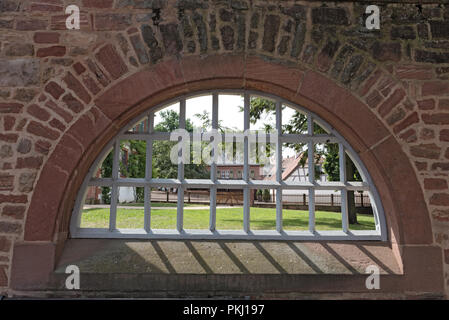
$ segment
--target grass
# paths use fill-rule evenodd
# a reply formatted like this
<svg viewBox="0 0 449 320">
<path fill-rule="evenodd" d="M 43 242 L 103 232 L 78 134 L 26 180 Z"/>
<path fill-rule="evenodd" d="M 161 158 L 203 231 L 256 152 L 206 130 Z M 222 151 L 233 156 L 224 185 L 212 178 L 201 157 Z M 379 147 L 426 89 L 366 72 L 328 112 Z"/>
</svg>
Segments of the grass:
<svg viewBox="0 0 449 320">
<path fill-rule="evenodd" d="M 217 208 L 217 214 L 216 225 L 218 230 L 241 230 L 243 227 L 243 208 Z M 269 208 L 260 208 L 252 207 L 250 211 L 251 229 L 256 230 L 275 230 L 275 209 Z M 81 227 L 88 228 L 108 228 L 109 224 L 109 209 L 85 209 L 82 214 Z M 117 228 L 127 228 L 136 229 L 143 228 L 143 209 L 118 209 L 116 222 Z M 154 229 L 176 229 L 176 209 L 153 209 L 151 212 L 151 227 Z M 308 212 L 300 210 L 291 210 L 283 209 L 283 225 L 285 230 L 308 230 Z M 184 211 L 184 229 L 208 229 L 209 223 L 209 210 L 205 209 L 190 209 Z M 318 211 L 315 213 L 317 230 L 341 230 L 341 213 Z M 356 230 L 375 230 L 375 225 L 373 215 L 358 214 L 358 224 L 351 224 L 349 229 Z"/>
</svg>

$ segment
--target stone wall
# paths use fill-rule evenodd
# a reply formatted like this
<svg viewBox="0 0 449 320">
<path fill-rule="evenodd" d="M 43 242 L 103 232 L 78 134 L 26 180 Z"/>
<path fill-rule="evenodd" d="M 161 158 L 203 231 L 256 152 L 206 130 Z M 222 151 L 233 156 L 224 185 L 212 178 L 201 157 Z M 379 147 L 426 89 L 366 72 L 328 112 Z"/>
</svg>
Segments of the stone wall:
<svg viewBox="0 0 449 320">
<path fill-rule="evenodd" d="M 371 111 L 389 130 L 410 160 L 425 199 L 422 207 L 431 217 L 434 245 L 441 247 L 447 295 L 449 289 L 449 6 L 443 1 L 397 1 L 373 1 L 381 8 L 381 30 L 369 31 L 364 26 L 366 1 L 347 2 L 235 0 L 187 0 L 183 1 L 131 0 L 37 0 L 33 1 L 3 0 L 0 5 L 0 292 L 8 292 L 14 245 L 25 240 L 45 240 L 25 234 L 25 222 L 31 211 L 44 210 L 31 205 L 33 198 L 45 199 L 45 210 L 59 211 L 58 193 L 64 191 L 64 186 L 58 184 L 58 177 L 71 175 L 77 164 L 71 162 L 71 155 L 82 153 L 88 143 L 85 137 L 64 134 L 75 126 L 84 126 L 90 132 L 107 125 L 109 120 L 116 116 L 113 106 L 104 111 L 98 98 L 120 81 L 142 70 L 169 60 L 195 56 L 203 58 L 211 55 L 256 57 L 301 70 L 313 70 L 349 91 L 370 107 Z M 66 30 L 64 9 L 68 4 L 78 4 L 81 10 L 81 30 Z M 53 185 L 35 190 L 50 155 L 61 158 L 65 166 L 52 166 Z M 59 227 L 50 225 L 46 227 L 51 234 Z M 184 72 L 196 72 L 185 67 Z M 321 94 L 326 94 L 326 88 L 321 88 Z M 407 197 L 408 190 L 403 190 L 403 196 Z M 282 76 L 274 73 L 273 78 Z"/>
</svg>

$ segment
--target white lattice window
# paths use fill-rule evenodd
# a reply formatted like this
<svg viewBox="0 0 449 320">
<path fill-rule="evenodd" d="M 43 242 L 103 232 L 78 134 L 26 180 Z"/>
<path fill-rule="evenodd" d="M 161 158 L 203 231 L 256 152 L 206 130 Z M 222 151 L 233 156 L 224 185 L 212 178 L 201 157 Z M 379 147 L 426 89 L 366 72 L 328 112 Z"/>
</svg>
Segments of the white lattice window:
<svg viewBox="0 0 449 320">
<path fill-rule="evenodd" d="M 71 223 L 71 236 L 77 238 L 136 238 L 241 239 L 350 240 L 387 240 L 387 235 L 384 214 L 377 191 L 361 160 L 342 136 L 318 116 L 307 110 L 282 99 L 257 92 L 235 91 L 229 92 L 211 92 L 181 97 L 177 100 L 156 106 L 130 123 L 108 144 L 93 164 L 79 192 Z M 194 140 L 199 138 L 201 147 L 208 146 L 212 159 L 216 152 L 224 165 L 242 166 L 243 171 L 235 169 L 235 175 L 230 175 L 230 169 L 217 170 L 217 163 L 189 163 L 182 158 L 204 150 L 195 149 Z M 163 122 L 165 126 L 187 130 L 187 138 L 191 143 L 187 152 L 180 147 L 181 142 L 173 141 L 173 132 L 158 130 Z M 257 120 L 252 119 L 252 104 L 255 98 L 269 100 L 269 106 Z M 161 157 L 169 147 L 177 152 L 179 162 L 175 165 L 168 165 Z M 357 213 L 360 220 L 358 224 L 350 225 L 348 218 L 351 207 L 372 213 Z M 334 149 L 333 175 L 323 172 L 326 162 L 331 163 L 329 152 Z M 88 199 L 92 189 L 101 190 L 102 204 Z M 266 200 L 275 199 L 271 209 L 257 206 L 267 192 Z M 202 120 L 200 130 L 191 130 L 193 116 Z M 348 178 L 348 160 L 354 168 L 358 178 Z M 215 144 L 212 132 L 219 132 L 222 144 Z M 223 129 L 222 124 L 231 118 L 235 126 Z M 127 144 L 128 154 L 124 160 L 121 151 L 122 144 Z M 261 130 L 260 121 L 271 122 L 270 128 Z M 163 163 L 167 164 L 164 168 L 164 177 L 159 176 Z M 295 132 L 295 124 L 306 129 Z M 338 212 L 325 211 L 336 207 Z M 122 204 L 118 199 L 130 199 Z M 226 150 L 226 142 L 233 147 Z M 306 171 L 305 180 L 300 173 Z M 304 121 L 298 125 L 298 117 Z M 260 163 L 261 158 L 268 162 Z M 256 169 L 261 173 L 254 175 Z"/>
</svg>

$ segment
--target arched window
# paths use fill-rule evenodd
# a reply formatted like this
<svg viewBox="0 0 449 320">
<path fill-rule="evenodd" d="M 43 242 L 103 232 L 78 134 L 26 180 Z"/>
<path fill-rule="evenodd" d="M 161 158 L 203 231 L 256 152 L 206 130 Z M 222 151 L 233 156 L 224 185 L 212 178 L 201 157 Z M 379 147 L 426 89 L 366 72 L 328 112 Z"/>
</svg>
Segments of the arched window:
<svg viewBox="0 0 449 320">
<path fill-rule="evenodd" d="M 306 109 L 279 98 L 258 92 L 240 91 L 216 91 L 184 96 L 153 108 L 125 127 L 106 147 L 92 166 L 79 192 L 71 221 L 71 236 L 75 238 L 245 239 L 316 240 L 387 240 L 387 235 L 384 214 L 378 193 L 363 163 L 342 136 L 321 118 Z"/>
</svg>

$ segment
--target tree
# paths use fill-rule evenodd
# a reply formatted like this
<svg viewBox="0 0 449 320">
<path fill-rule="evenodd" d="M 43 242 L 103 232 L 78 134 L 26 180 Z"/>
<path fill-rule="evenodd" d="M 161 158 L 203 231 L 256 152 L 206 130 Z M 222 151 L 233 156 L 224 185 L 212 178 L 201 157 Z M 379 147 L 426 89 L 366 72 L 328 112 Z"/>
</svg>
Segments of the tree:
<svg viewBox="0 0 449 320">
<path fill-rule="evenodd" d="M 314 148 L 315 162 L 316 164 L 324 156 L 323 168 L 328 177 L 329 181 L 340 181 L 339 170 L 339 152 L 337 144 L 326 143 L 323 149 Z M 251 123 L 256 123 L 261 117 L 264 112 L 271 113 L 275 113 L 275 105 L 273 101 L 261 98 L 252 98 L 250 104 L 250 119 Z M 297 111 L 295 111 L 291 119 L 282 127 L 283 133 L 294 134 L 302 134 L 307 133 L 308 127 L 307 116 Z M 349 223 L 353 224 L 357 223 L 357 218 L 354 195 L 354 191 L 348 191 L 348 217 Z M 348 180 L 362 181 L 360 175 L 351 159 L 346 154 L 346 172 Z M 305 144 L 300 143 L 296 144 L 286 143 L 287 146 L 294 149 L 297 153 L 301 152 L 302 156 L 299 163 L 304 167 L 308 157 L 308 150 L 303 150 Z M 313 134 L 323 134 L 327 132 L 315 122 L 313 125 Z M 322 174 L 317 165 L 315 165 L 315 177 Z M 265 124 L 265 128 L 271 128 L 273 124 Z"/>
<path fill-rule="evenodd" d="M 155 141 L 153 145 L 153 168 L 157 168 L 157 177 L 162 178 L 172 178 L 177 176 L 177 164 L 172 164 L 170 157 L 170 150 L 178 143 L 174 141 Z M 155 131 L 164 132 L 172 132 L 179 128 L 179 114 L 172 110 L 166 110 L 160 112 L 162 121 L 154 127 Z M 184 171 L 186 176 L 193 179 L 201 179 L 208 178 L 209 174 L 204 163 L 199 164 L 185 164 Z M 193 132 L 194 127 L 190 119 L 186 119 L 185 127 L 188 132 Z M 191 149 L 191 156 L 193 151 Z"/>
</svg>

